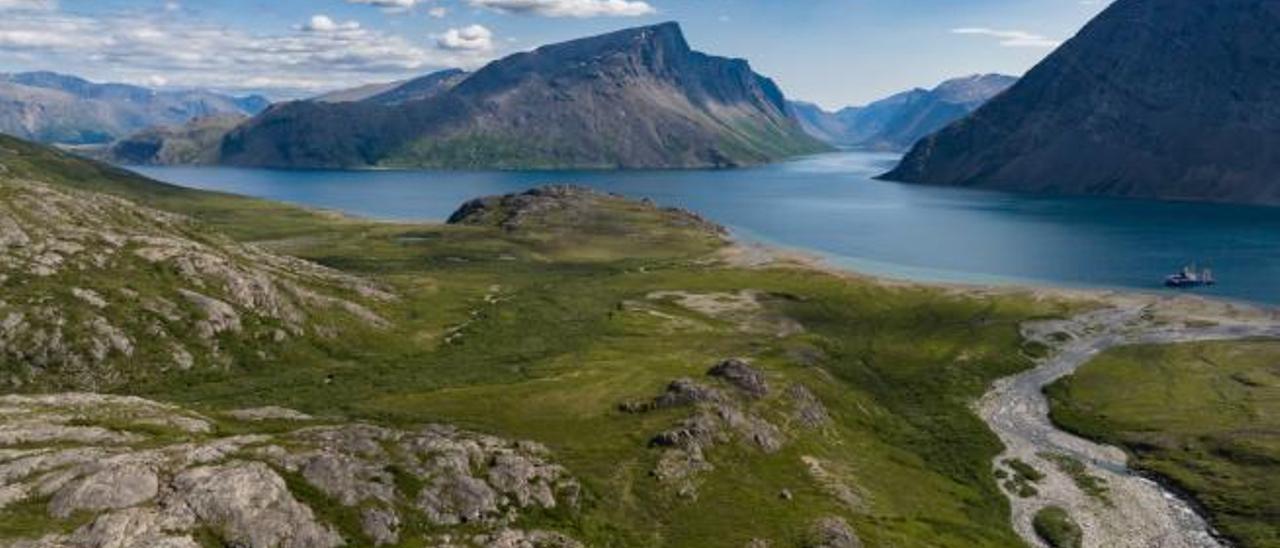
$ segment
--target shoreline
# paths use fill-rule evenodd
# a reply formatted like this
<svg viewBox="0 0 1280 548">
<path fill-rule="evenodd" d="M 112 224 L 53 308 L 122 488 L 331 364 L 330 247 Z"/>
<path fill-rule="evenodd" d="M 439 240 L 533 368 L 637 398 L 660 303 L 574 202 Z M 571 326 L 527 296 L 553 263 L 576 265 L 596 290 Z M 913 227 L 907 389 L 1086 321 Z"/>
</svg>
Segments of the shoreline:
<svg viewBox="0 0 1280 548">
<path fill-rule="evenodd" d="M 865 271 L 833 262 L 831 257 L 807 249 L 746 240 L 730 235 L 727 247 L 715 254 L 731 266 L 754 268 L 765 266 L 792 266 L 809 269 L 840 277 L 861 280 L 887 287 L 921 287 L 942 289 L 954 294 L 983 295 L 1028 294 L 1040 299 L 1053 298 L 1077 301 L 1092 301 L 1111 306 L 1134 306 L 1140 304 L 1154 308 L 1153 312 L 1164 315 L 1164 319 L 1180 318 L 1191 321 L 1215 322 L 1248 319 L 1280 322 L 1280 306 L 1225 297 L 1180 293 L 1166 293 L 1125 288 L 1099 288 L 1057 286 L 1050 283 L 989 283 L 922 280 Z"/>
<path fill-rule="evenodd" d="M 1040 298 L 1097 303 L 1097 307 L 1071 318 L 1024 324 L 1024 338 L 1050 343 L 1059 328 L 1073 336 L 1066 343 L 1048 344 L 1054 350 L 1029 369 L 995 381 L 973 407 L 975 413 L 1000 440 L 1005 449 L 991 461 L 993 470 L 1005 470 L 1004 460 L 1017 459 L 1034 464 L 1047 478 L 1035 484 L 1040 494 L 1025 499 L 1002 489 L 1010 503 L 1010 525 L 1030 546 L 1045 547 L 1030 523 L 1036 512 L 1048 506 L 1065 507 L 1085 531 L 1086 546 L 1140 547 L 1158 545 L 1182 548 L 1226 548 L 1235 544 L 1218 530 L 1214 518 L 1194 494 L 1167 477 L 1130 466 L 1132 456 L 1121 447 L 1104 444 L 1067 430 L 1052 420 L 1044 388 L 1092 361 L 1100 353 L 1116 347 L 1138 344 L 1175 344 L 1211 340 L 1239 340 L 1280 337 L 1280 309 L 1200 296 L 1149 294 L 1108 290 L 1073 289 L 1019 285 L 990 285 L 925 282 L 884 277 L 837 265 L 817 254 L 736 239 L 718 254 L 730 266 L 749 268 L 796 267 L 889 287 L 939 288 L 952 294 L 971 296 L 1025 294 Z M 1081 461 L 1092 476 L 1105 478 L 1114 506 L 1081 493 L 1073 479 L 1042 456 L 1047 453 L 1069 455 Z"/>
</svg>

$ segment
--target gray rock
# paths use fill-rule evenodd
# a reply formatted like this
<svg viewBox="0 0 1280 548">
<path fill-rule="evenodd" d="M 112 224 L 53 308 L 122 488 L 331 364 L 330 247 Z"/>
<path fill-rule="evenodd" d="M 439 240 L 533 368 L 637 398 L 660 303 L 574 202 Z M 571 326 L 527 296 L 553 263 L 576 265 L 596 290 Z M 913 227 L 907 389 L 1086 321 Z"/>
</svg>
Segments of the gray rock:
<svg viewBox="0 0 1280 548">
<path fill-rule="evenodd" d="M 808 545 L 812 548 L 862 548 L 863 544 L 854 531 L 843 518 L 835 517 L 825 517 L 820 519 L 813 525 L 811 534 L 812 542 Z"/>
<path fill-rule="evenodd" d="M 498 496 L 488 484 L 481 480 L 468 476 L 447 476 L 438 478 L 422 489 L 417 499 L 417 506 L 431 522 L 437 525 L 456 525 L 464 523 L 477 523 L 496 516 L 498 512 Z"/>
<path fill-rule="evenodd" d="M 271 420 L 294 421 L 309 421 L 314 419 L 310 415 L 291 409 L 275 406 L 266 406 L 262 407 L 234 410 L 226 413 L 227 416 L 244 421 L 264 421 Z"/>
<path fill-rule="evenodd" d="M 764 374 L 750 365 L 747 361 L 736 358 L 732 358 L 723 361 L 711 368 L 708 372 L 710 376 L 720 378 L 754 398 L 760 398 L 768 394 L 769 389 Z"/>
<path fill-rule="evenodd" d="M 794 384 L 787 389 L 787 395 L 793 406 L 792 418 L 803 427 L 812 429 L 821 428 L 830 422 L 830 416 L 824 404 L 805 386 L 798 384 Z"/>
<path fill-rule="evenodd" d="M 110 466 L 92 473 L 72 482 L 58 491 L 50 501 L 49 510 L 53 517 L 66 518 L 78 511 L 99 512 L 105 510 L 122 509 L 141 504 L 154 498 L 159 491 L 159 480 L 155 472 L 147 466 L 132 464 Z"/>
<path fill-rule="evenodd" d="M 382 508 L 367 508 L 361 512 L 361 527 L 364 534 L 374 541 L 375 545 L 379 546 L 399 543 L 400 534 L 400 518 L 393 510 Z"/>
<path fill-rule="evenodd" d="M 186 505 L 200 521 L 211 526 L 225 541 L 250 548 L 304 548 L 340 546 L 344 542 L 337 533 L 318 522 L 311 510 L 293 497 L 282 478 L 263 463 L 235 461 L 223 465 L 194 468 L 179 474 L 173 481 L 176 499 Z"/>
<path fill-rule="evenodd" d="M 346 506 L 354 506 L 369 499 L 389 503 L 394 501 L 396 495 L 391 475 L 379 463 L 367 461 L 343 454 L 325 452 L 309 457 L 301 468 L 301 474 L 306 480 Z"/>
<path fill-rule="evenodd" d="M 489 466 L 488 481 L 495 489 L 514 498 L 520 508 L 535 505 L 545 508 L 555 508 L 556 501 L 551 484 L 562 474 L 558 467 L 549 467 L 513 452 L 504 452 L 495 456 Z"/>
</svg>

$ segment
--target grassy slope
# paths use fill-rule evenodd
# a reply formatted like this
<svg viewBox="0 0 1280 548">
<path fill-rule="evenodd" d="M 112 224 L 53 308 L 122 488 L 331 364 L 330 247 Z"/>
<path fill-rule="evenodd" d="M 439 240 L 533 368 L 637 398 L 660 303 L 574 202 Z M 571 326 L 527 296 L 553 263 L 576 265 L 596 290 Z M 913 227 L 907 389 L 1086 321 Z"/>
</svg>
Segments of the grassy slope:
<svg viewBox="0 0 1280 548">
<path fill-rule="evenodd" d="M 1230 342 L 1122 348 L 1105 354 L 1070 378 L 1050 387 L 1054 420 L 1081 434 L 1125 447 L 1135 456 L 1137 466 L 1171 479 L 1204 503 L 1220 530 L 1245 546 L 1280 546 L 1280 420 L 1280 342 Z"/>
<path fill-rule="evenodd" d="M 1007 503 L 989 472 L 1000 443 L 968 409 L 991 381 L 1029 366 L 1019 352 L 1018 321 L 1066 312 L 1058 306 L 1017 297 L 965 298 L 935 290 L 892 288 L 800 269 L 742 270 L 711 264 L 701 258 L 719 244 L 712 236 L 676 232 L 661 238 L 631 238 L 658 228 L 659 218 L 629 213 L 592 232 L 617 236 L 582 237 L 571 246 L 540 233 L 510 233 L 487 228 L 372 223 L 330 218 L 287 206 L 164 187 L 55 155 L 49 177 L 65 184 L 130 196 L 154 206 L 193 214 L 241 239 L 272 239 L 275 249 L 383 280 L 405 297 L 389 314 L 397 326 L 386 333 L 277 350 L 272 362 L 243 361 L 229 371 L 204 370 L 155 378 L 132 386 L 132 392 L 212 410 L 259 404 L 287 405 L 318 414 L 341 414 L 395 425 L 439 421 L 547 443 L 589 489 L 583 512 L 536 517 L 533 524 L 565 530 L 594 546 L 741 546 L 753 537 L 772 538 L 781 546 L 799 544 L 814 518 L 833 514 L 847 517 L 869 546 L 1020 546 L 1007 521 Z M 775 389 L 802 382 L 823 399 L 835 422 L 822 432 L 786 428 L 791 443 L 773 456 L 733 444 L 718 446 L 710 455 L 716 469 L 705 477 L 697 500 L 682 499 L 648 475 L 659 455 L 647 447 L 648 438 L 682 418 L 680 411 L 628 416 L 615 410 L 619 402 L 650 398 L 677 376 L 702 377 L 709 365 L 727 356 L 750 356 L 769 374 Z M 660 302 L 653 306 L 696 327 L 673 328 L 668 320 L 622 306 L 657 290 L 728 292 L 744 289 L 769 292 L 768 313 L 789 316 L 804 326 L 805 333 L 784 338 L 743 331 L 733 324 Z M 801 456 L 822 458 L 829 473 L 852 490 L 861 502 L 840 504 L 805 470 Z M 758 404 L 760 414 L 777 418 L 785 406 L 778 396 Z M 778 495 L 784 488 L 795 494 L 790 502 Z"/>
</svg>

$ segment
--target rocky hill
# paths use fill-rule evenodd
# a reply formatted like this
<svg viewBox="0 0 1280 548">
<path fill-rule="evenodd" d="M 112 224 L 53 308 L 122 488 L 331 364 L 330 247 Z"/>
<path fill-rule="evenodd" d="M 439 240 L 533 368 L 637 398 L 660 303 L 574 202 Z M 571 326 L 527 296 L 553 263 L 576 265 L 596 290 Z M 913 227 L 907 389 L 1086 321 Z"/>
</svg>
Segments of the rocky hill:
<svg viewBox="0 0 1280 548">
<path fill-rule="evenodd" d="M 828 113 L 815 105 L 793 102 L 792 108 L 810 134 L 827 142 L 841 146 L 890 151 L 907 150 L 918 140 L 967 115 L 1017 82 L 1015 77 L 996 74 L 986 74 L 948 80 L 931 90 L 917 88 L 859 107 L 851 107 Z"/>
<path fill-rule="evenodd" d="M 377 328 L 385 323 L 373 309 L 394 297 L 366 281 L 299 260 L 279 256 L 227 239 L 186 217 L 143 207 L 119 197 L 67 188 L 7 167 L 22 160 L 24 148 L 0 146 L 0 355 L 0 386 L 104 389 L 168 371 L 224 367 L 242 352 L 264 351 L 255 341 L 271 340 L 280 345 L 294 338 L 329 338 L 350 329 Z"/>
<path fill-rule="evenodd" d="M 1280 204 L 1280 108 L 1280 11 L 1274 2 L 1259 0 L 1118 0 L 1075 36 L 1027 74 L 1018 84 L 967 118 L 920 142 L 886 179 L 910 182 L 1051 193 Z"/>
<path fill-rule="evenodd" d="M 0 74 L 0 132 L 25 139 L 48 143 L 69 144 L 104 144 L 150 127 L 181 125 L 194 118 L 227 114 L 254 115 L 266 108 L 268 101 L 260 96 L 234 97 L 203 91 L 159 91 L 123 84 L 98 84 L 77 77 L 48 72 Z"/>
<path fill-rule="evenodd" d="M 823 145 L 803 132 L 788 113 L 783 94 L 772 81 L 753 72 L 746 61 L 710 56 L 691 50 L 678 25 L 669 23 L 542 47 L 498 60 L 473 73 L 441 72 L 363 100 L 343 102 L 301 101 L 276 106 L 233 131 L 221 145 L 222 162 L 234 165 L 300 167 L 673 168 L 726 167 L 761 163 L 825 149 Z"/>
</svg>

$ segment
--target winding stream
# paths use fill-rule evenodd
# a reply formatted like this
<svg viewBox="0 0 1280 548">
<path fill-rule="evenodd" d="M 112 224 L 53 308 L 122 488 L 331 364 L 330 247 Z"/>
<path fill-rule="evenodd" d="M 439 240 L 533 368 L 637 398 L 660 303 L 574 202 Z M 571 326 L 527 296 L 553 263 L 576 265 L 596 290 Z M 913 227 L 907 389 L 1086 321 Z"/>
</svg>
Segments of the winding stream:
<svg viewBox="0 0 1280 548">
<path fill-rule="evenodd" d="M 978 414 L 1000 438 L 1008 449 L 994 461 L 999 468 L 1006 459 L 1018 458 L 1047 475 L 1035 485 L 1040 495 L 1028 498 L 1011 496 L 1014 529 L 1033 546 L 1044 546 L 1032 529 L 1031 520 L 1039 509 L 1053 505 L 1065 507 L 1085 532 L 1085 547 L 1204 548 L 1225 546 L 1204 518 L 1197 513 L 1191 503 L 1161 485 L 1128 469 L 1126 453 L 1115 447 L 1095 443 L 1058 429 L 1049 419 L 1049 404 L 1042 391 L 1044 387 L 1070 374 L 1103 351 L 1117 346 L 1152 343 L 1171 343 L 1280 336 L 1280 325 L 1261 323 L 1234 323 L 1195 328 L 1184 325 L 1155 325 L 1146 318 L 1147 308 L 1136 306 L 1095 311 L 1068 320 L 1037 322 L 1023 327 L 1025 337 L 1054 346 L 1054 352 L 1033 369 L 998 381 L 978 404 Z M 1039 455 L 1046 453 L 1072 456 L 1085 464 L 1090 474 L 1106 480 L 1111 506 L 1082 493 L 1067 475 Z M 1054 339 L 1063 333 L 1070 334 L 1065 343 Z"/>
</svg>

